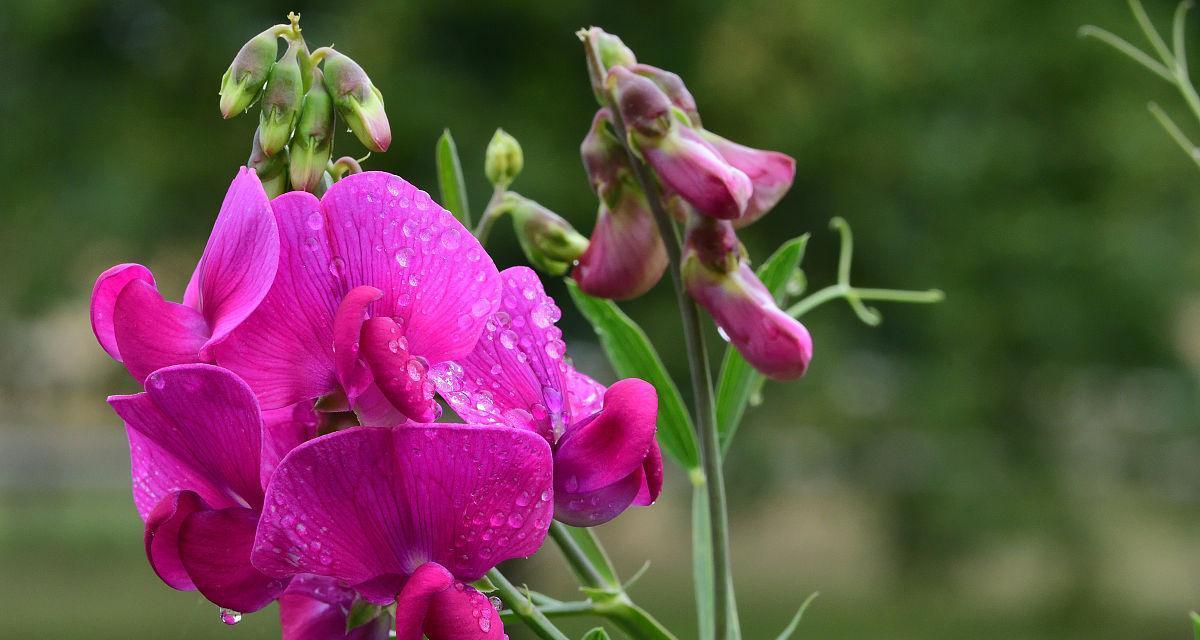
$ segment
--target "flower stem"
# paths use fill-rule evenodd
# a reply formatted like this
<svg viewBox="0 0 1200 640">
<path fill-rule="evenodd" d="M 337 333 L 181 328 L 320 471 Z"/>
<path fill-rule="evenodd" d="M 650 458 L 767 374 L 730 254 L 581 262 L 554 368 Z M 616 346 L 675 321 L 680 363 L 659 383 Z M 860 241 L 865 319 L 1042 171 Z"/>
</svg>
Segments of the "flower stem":
<svg viewBox="0 0 1200 640">
<path fill-rule="evenodd" d="M 620 589 L 620 585 L 611 580 L 606 579 L 601 573 L 574 538 L 567 526 L 555 520 L 551 525 L 549 533 L 551 537 L 558 546 L 564 557 L 579 581 L 583 586 L 593 589 Z M 597 541 L 596 547 L 600 548 Z"/>
<path fill-rule="evenodd" d="M 544 640 L 569 640 L 548 618 L 539 607 L 535 606 L 527 594 L 523 593 L 508 580 L 496 567 L 488 572 L 487 576 L 498 591 L 500 598 L 511 611 L 513 615 L 527 626 L 540 638 Z"/>
<path fill-rule="evenodd" d="M 495 221 L 502 216 L 506 209 L 500 207 L 506 191 L 504 187 L 496 186 L 491 197 L 488 202 L 473 233 L 481 245 L 485 246 Z"/>
<path fill-rule="evenodd" d="M 685 291 L 680 268 L 682 249 L 678 230 L 664 206 L 657 180 L 630 145 L 624 123 L 611 95 L 607 95 L 616 136 L 623 146 L 636 179 L 647 198 L 666 248 L 674 291 L 682 322 L 694 400 L 694 418 L 699 435 L 702 466 L 707 479 L 706 486 L 710 517 L 713 569 L 714 634 L 716 639 L 741 637 L 736 625 L 736 608 L 731 587 L 731 565 L 729 549 L 727 500 L 718 440 L 712 379 L 707 351 L 703 338 L 698 307 Z M 606 74 L 595 44 L 590 38 L 585 38 L 585 51 L 591 72 L 602 81 Z"/>
</svg>

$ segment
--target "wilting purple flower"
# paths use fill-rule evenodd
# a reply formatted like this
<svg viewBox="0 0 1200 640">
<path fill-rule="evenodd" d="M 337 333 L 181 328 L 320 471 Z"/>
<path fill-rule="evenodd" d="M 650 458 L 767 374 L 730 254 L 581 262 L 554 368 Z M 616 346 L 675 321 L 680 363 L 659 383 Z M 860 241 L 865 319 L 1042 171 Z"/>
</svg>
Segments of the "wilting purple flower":
<svg viewBox="0 0 1200 640">
<path fill-rule="evenodd" d="M 157 289 L 152 273 L 139 264 L 120 264 L 99 275 L 93 290 L 91 305 L 92 328 L 101 346 L 113 358 L 122 363 L 140 383 L 155 369 L 174 364 L 212 361 L 211 353 L 255 308 L 265 296 L 275 276 L 279 255 L 278 232 L 268 199 L 254 171 L 242 167 L 227 192 L 206 247 L 180 304 L 165 301 Z"/>
<path fill-rule="evenodd" d="M 753 189 L 750 179 L 741 171 L 727 162 L 714 147 L 694 132 L 688 124 L 680 121 L 667 94 L 652 80 L 623 67 L 614 67 L 609 72 L 608 81 L 622 118 L 636 147 L 655 172 L 666 188 L 677 193 L 704 215 L 721 219 L 736 219 L 744 214 Z"/>
<path fill-rule="evenodd" d="M 252 315 L 216 350 L 217 361 L 240 375 L 255 391 L 264 408 L 275 408 L 323 397 L 355 409 L 363 424 L 389 426 L 410 419 L 427 422 L 436 418 L 439 410 L 426 372 L 431 365 L 469 354 L 482 332 L 484 322 L 499 304 L 499 275 L 489 255 L 460 223 L 422 192 L 395 175 L 368 171 L 339 180 L 320 200 L 305 192 L 289 192 L 271 202 L 279 228 L 279 269 L 272 288 Z"/>
<path fill-rule="evenodd" d="M 152 567 L 165 583 L 179 590 L 197 590 L 217 605 L 244 612 L 258 610 L 281 594 L 289 581 L 261 573 L 250 564 L 250 551 L 263 506 L 265 480 L 270 477 L 278 451 L 292 448 L 315 432 L 315 417 L 295 408 L 274 414 L 265 426 L 251 388 L 229 371 L 206 363 L 169 366 L 148 375 L 145 393 L 110 397 L 109 403 L 124 422 L 129 441 L 135 505 L 145 524 L 145 548 Z"/>
<path fill-rule="evenodd" d="M 396 637 L 403 639 L 459 640 L 469 628 L 480 638 L 500 640 L 504 634 L 498 614 L 485 597 L 467 585 L 504 560 L 533 554 L 543 542 L 552 515 L 553 495 L 550 447 L 538 435 L 498 426 L 445 424 L 383 428 L 357 427 L 320 437 L 294 449 L 277 468 L 265 496 L 266 508 L 253 545 L 253 563 L 264 572 L 281 580 L 300 574 L 324 575 L 352 588 L 371 603 L 383 605 L 396 601 Z"/>
<path fill-rule="evenodd" d="M 435 367 L 433 377 L 439 392 L 463 419 L 472 423 L 499 424 L 538 434 L 554 447 L 555 518 L 567 524 L 592 527 L 612 519 L 632 504 L 649 505 L 657 499 L 662 485 L 662 459 L 656 439 L 657 395 L 652 385 L 638 379 L 621 380 L 608 389 L 579 373 L 565 359 L 566 346 L 555 323 L 562 315 L 531 269 L 515 266 L 502 272 L 502 308 L 489 318 L 484 332 L 472 354 Z"/>
<path fill-rule="evenodd" d="M 785 380 L 797 378 L 804 374 L 811 359 L 813 346 L 810 334 L 803 325 L 779 309 L 772 295 L 748 265 L 730 223 L 692 215 L 687 228 L 685 253 L 682 266 L 684 284 L 690 296 L 706 309 L 740 354 L 758 371 L 771 378 Z"/>
</svg>

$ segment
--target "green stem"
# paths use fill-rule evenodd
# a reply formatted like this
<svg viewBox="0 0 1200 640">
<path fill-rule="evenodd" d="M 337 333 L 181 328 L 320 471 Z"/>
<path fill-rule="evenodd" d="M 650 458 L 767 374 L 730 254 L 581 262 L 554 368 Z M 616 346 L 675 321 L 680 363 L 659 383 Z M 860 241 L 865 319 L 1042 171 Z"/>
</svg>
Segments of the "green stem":
<svg viewBox="0 0 1200 640">
<path fill-rule="evenodd" d="M 785 311 L 792 317 L 799 318 L 820 305 L 841 298 L 856 298 L 860 300 L 905 302 L 910 303 L 937 303 L 944 299 L 944 292 L 937 289 L 918 291 L 869 288 L 859 288 L 841 284 L 834 284 L 817 291 L 793 304 Z"/>
<path fill-rule="evenodd" d="M 571 569 L 581 584 L 592 589 L 620 589 L 620 585 L 612 583 L 604 577 L 572 535 L 567 526 L 557 521 L 553 521 L 549 532 L 551 537 L 558 546 Z M 584 529 L 588 534 L 592 535 L 589 529 Z M 600 548 L 597 541 L 596 547 Z"/>
<path fill-rule="evenodd" d="M 514 616 L 525 624 L 540 638 L 544 640 L 569 640 L 530 599 L 509 581 L 496 567 L 488 572 L 487 576 L 496 587 L 501 599 L 512 612 Z"/>
<path fill-rule="evenodd" d="M 589 615 L 595 615 L 595 608 L 592 602 L 582 601 L 584 602 L 568 602 L 537 606 L 536 610 L 548 619 Z M 516 612 L 510 609 L 506 609 L 500 612 L 501 620 L 507 623 L 523 620 Z"/>
<path fill-rule="evenodd" d="M 617 139 L 621 142 L 638 183 L 647 198 L 666 248 L 674 291 L 682 322 L 694 400 L 694 417 L 699 435 L 702 464 L 707 480 L 706 484 L 710 515 L 713 567 L 714 632 L 717 639 L 741 637 L 736 627 L 736 609 L 731 588 L 731 564 L 729 546 L 727 501 L 719 448 L 712 380 L 708 355 L 701 331 L 701 321 L 698 307 L 685 291 L 680 268 L 682 249 L 678 230 L 664 207 L 657 180 L 629 144 L 627 132 L 616 104 L 612 104 L 612 96 L 606 94 Z M 585 49 L 590 69 L 601 81 L 606 75 L 594 42 L 587 38 Z"/>
<path fill-rule="evenodd" d="M 496 186 L 487 204 L 473 233 L 480 243 L 485 246 L 495 221 L 505 213 L 507 209 L 500 206 L 506 191 L 505 187 Z"/>
</svg>

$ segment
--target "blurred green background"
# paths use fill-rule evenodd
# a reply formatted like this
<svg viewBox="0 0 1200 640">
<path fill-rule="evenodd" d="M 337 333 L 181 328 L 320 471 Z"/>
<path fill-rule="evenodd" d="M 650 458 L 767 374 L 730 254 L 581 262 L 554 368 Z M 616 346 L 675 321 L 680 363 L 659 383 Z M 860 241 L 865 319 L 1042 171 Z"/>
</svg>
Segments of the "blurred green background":
<svg viewBox="0 0 1200 640">
<path fill-rule="evenodd" d="M 855 281 L 866 286 L 943 287 L 950 297 L 938 307 L 887 306 L 882 327 L 866 328 L 839 302 L 808 315 L 817 357 L 802 382 L 766 387 L 766 404 L 750 412 L 729 461 L 735 570 L 747 639 L 774 637 L 808 593 L 821 591 L 797 638 L 1149 639 L 1189 637 L 1187 611 L 1200 607 L 1200 186 L 1195 168 L 1158 128 L 1144 107 L 1153 98 L 1187 121 L 1172 88 L 1101 45 L 1075 37 L 1078 25 L 1094 21 L 1134 40 L 1139 34 L 1120 0 L 1018 1 L 755 0 L 738 2 L 551 2 L 173 3 L 52 0 L 0 5 L 0 275 L 0 638 L 270 638 L 278 632 L 272 608 L 227 629 L 198 595 L 171 591 L 156 579 L 143 558 L 140 523 L 130 501 L 125 439 L 104 395 L 133 389 L 122 368 L 106 358 L 89 333 L 86 303 L 95 274 L 118 261 L 151 265 L 167 297 L 181 293 L 227 185 L 248 152 L 253 115 L 223 123 L 217 113 L 217 82 L 242 41 L 297 9 L 310 45 L 333 43 L 363 64 L 385 95 L 396 142 L 366 166 L 398 173 L 433 193 L 433 144 L 444 126 L 457 138 L 477 211 L 487 197 L 481 152 L 498 125 L 522 140 L 527 168 L 514 187 L 590 230 L 595 207 L 576 153 L 594 107 L 574 29 L 595 23 L 621 35 L 643 61 L 679 71 L 697 96 L 707 126 L 738 141 L 788 152 L 799 160 L 796 186 L 774 213 L 742 234 L 753 255 L 763 259 L 783 238 L 813 231 L 805 269 L 813 288 L 832 281 L 837 251 L 828 218 L 846 216 L 856 231 Z M 695 637 L 688 570 L 687 481 L 673 472 L 662 501 L 599 529 L 626 575 L 652 561 L 632 595 L 686 637 Z M 686 370 L 666 284 L 626 307 L 649 331 L 680 380 Z M 556 550 L 509 567 L 514 576 L 566 598 L 572 594 Z M 612 380 L 590 331 L 569 307 L 562 322 L 579 368 Z M 521 261 L 510 228 L 494 233 L 493 252 L 501 267 Z M 1165 27 L 1174 3 L 1148 2 L 1150 14 Z M 349 134 L 339 136 L 340 152 L 362 153 Z"/>
</svg>

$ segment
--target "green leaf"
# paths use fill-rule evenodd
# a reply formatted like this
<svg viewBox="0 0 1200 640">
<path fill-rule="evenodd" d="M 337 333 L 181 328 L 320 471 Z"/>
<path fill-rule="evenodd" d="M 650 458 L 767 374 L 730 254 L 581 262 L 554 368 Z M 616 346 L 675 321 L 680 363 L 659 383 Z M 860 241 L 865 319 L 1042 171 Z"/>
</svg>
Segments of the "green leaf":
<svg viewBox="0 0 1200 640">
<path fill-rule="evenodd" d="M 353 630 L 370 622 L 377 618 L 383 610 L 383 607 L 372 604 L 360 598 L 356 598 L 351 607 L 346 618 L 346 633 L 348 634 Z"/>
<path fill-rule="evenodd" d="M 476 581 L 471 583 L 471 586 L 482 593 L 490 593 L 496 591 L 497 588 L 489 579 L 485 574 L 485 576 Z"/>
<path fill-rule="evenodd" d="M 609 635 L 602 627 L 597 627 L 588 631 L 582 636 L 581 640 L 611 640 Z"/>
<path fill-rule="evenodd" d="M 797 612 L 792 619 L 789 624 L 781 633 L 776 640 L 789 640 L 795 632 L 806 610 L 814 599 L 819 595 L 819 592 L 814 592 L 804 601 Z"/>
<path fill-rule="evenodd" d="M 448 210 L 469 230 L 471 226 L 471 220 L 464 179 L 456 145 L 449 129 L 445 129 L 443 133 L 438 139 L 436 147 L 436 162 L 438 181 L 442 205 Z"/>
<path fill-rule="evenodd" d="M 638 377 L 652 384 L 658 393 L 659 403 L 659 417 L 658 440 L 665 453 L 687 469 L 699 469 L 699 457 L 695 431 L 677 387 L 667 373 L 663 364 L 643 330 L 612 301 L 589 296 L 581 291 L 573 281 L 567 280 L 568 289 L 576 306 L 591 324 L 615 371 L 620 377 Z"/>
<path fill-rule="evenodd" d="M 1200 613 L 1192 612 L 1190 615 L 1195 627 L 1196 640 L 1200 640 Z"/>
<path fill-rule="evenodd" d="M 712 564 L 710 518 L 705 485 L 706 481 L 701 473 L 695 472 L 692 476 L 693 489 L 692 502 L 692 520 L 691 524 L 693 581 L 698 619 L 698 638 L 712 638 L 715 632 L 715 608 L 713 598 L 714 568 Z"/>
<path fill-rule="evenodd" d="M 751 367 L 733 346 L 728 345 L 721 366 L 716 395 L 717 424 L 723 454 L 728 451 L 729 445 L 743 417 L 750 398 L 763 384 L 765 378 Z M 786 293 L 787 285 L 796 272 L 803 257 L 809 236 L 806 234 L 786 242 L 759 267 L 757 275 L 780 304 Z"/>
</svg>

